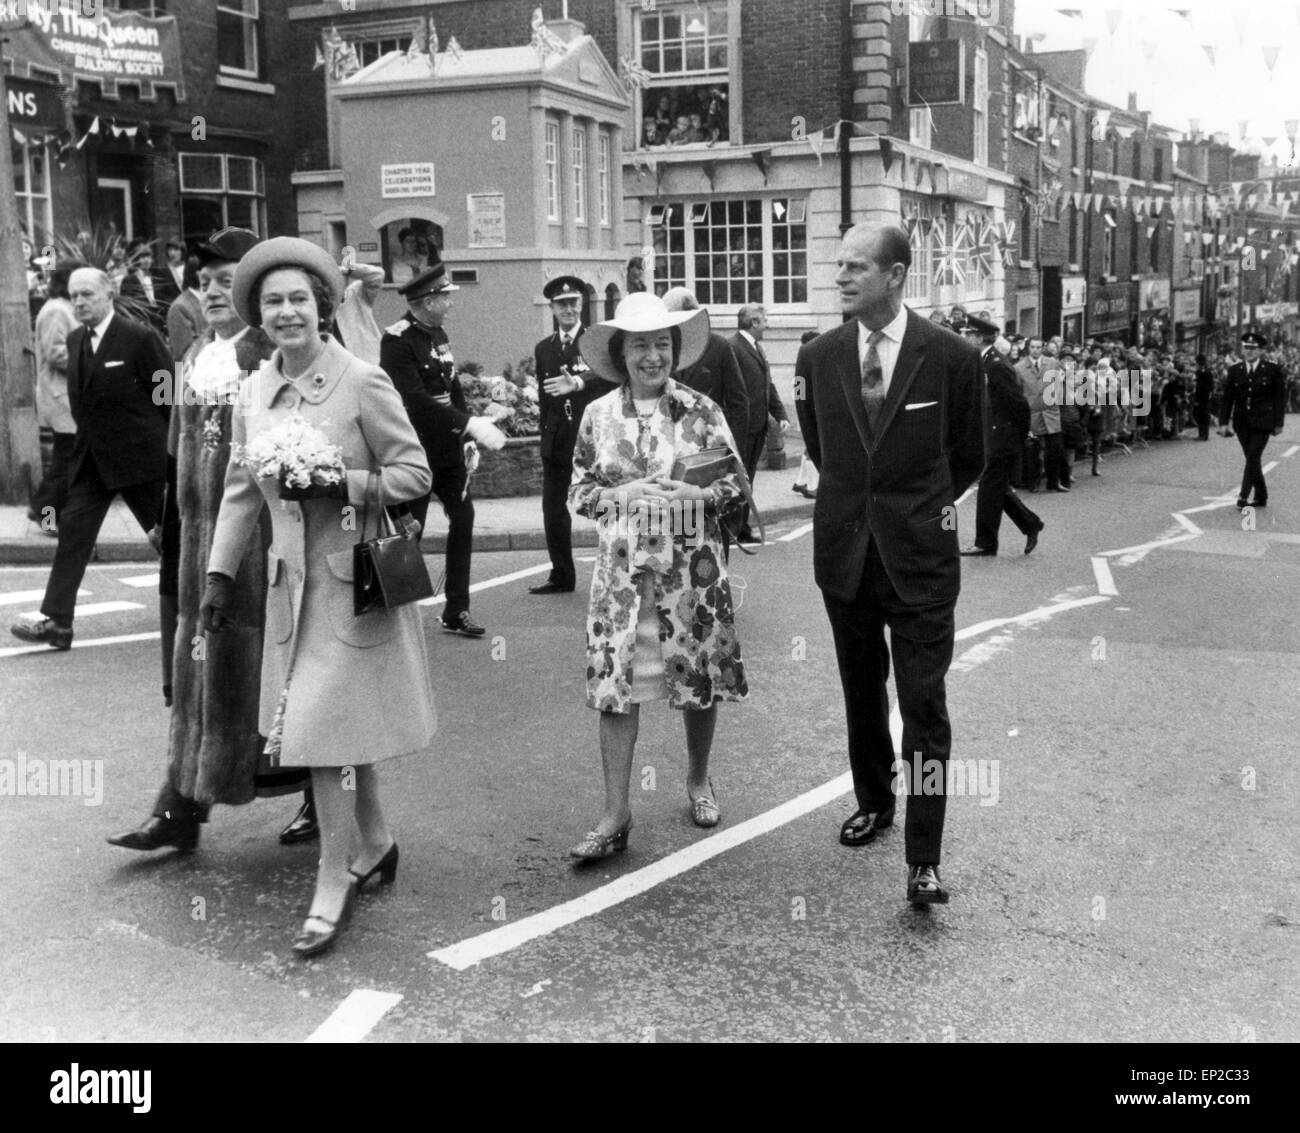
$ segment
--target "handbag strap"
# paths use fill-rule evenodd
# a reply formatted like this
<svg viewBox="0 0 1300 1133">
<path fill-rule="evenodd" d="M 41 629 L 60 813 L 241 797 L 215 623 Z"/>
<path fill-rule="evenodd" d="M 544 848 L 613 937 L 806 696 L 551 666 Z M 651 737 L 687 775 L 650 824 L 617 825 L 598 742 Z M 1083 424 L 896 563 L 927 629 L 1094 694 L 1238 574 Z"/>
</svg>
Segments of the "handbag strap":
<svg viewBox="0 0 1300 1133">
<path fill-rule="evenodd" d="M 766 543 L 765 527 L 759 510 L 753 497 L 752 488 L 743 463 L 733 449 L 732 457 L 738 479 L 745 499 L 752 516 L 752 520 L 758 524 L 759 529 L 760 543 Z M 749 549 L 737 539 L 735 544 L 744 553 L 752 556 L 757 553 Z"/>
<path fill-rule="evenodd" d="M 372 492 L 374 496 L 376 507 L 379 507 L 379 492 L 378 475 L 372 470 L 368 475 L 365 492 L 363 498 L 363 506 L 362 519 L 359 529 L 358 545 L 365 544 Z"/>
</svg>

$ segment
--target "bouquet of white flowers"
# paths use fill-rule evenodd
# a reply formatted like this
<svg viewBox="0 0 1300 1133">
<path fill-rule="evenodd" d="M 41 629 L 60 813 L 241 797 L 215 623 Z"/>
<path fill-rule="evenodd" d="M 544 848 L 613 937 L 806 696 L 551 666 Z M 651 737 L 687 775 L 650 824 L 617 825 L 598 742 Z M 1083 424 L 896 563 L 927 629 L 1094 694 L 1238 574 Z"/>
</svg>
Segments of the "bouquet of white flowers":
<svg viewBox="0 0 1300 1133">
<path fill-rule="evenodd" d="M 343 482 L 346 471 L 340 447 L 332 443 L 326 435 L 296 414 L 286 421 L 258 435 L 248 445 L 236 446 L 234 458 L 254 471 L 258 478 L 276 478 L 279 483 L 279 496 L 283 499 L 306 499 L 321 496 L 319 489 L 335 487 Z"/>
</svg>

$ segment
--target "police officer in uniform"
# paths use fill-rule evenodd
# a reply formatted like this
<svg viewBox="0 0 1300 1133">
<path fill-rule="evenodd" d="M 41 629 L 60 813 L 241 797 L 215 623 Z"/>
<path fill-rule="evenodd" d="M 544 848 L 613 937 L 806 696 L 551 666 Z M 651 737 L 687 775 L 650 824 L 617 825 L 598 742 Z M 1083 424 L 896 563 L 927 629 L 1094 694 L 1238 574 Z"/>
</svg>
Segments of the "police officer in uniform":
<svg viewBox="0 0 1300 1133">
<path fill-rule="evenodd" d="M 467 447 L 476 440 L 495 450 L 504 446 L 505 437 L 487 418 L 473 416 L 468 410 L 443 323 L 452 305 L 451 294 L 460 289 L 450 283 L 445 264 L 440 261 L 398 290 L 409 306 L 406 316 L 384 330 L 380 345 L 380 364 L 401 395 L 408 414 L 425 450 L 433 476 L 432 495 L 438 496 L 448 520 L 445 596 L 442 626 L 445 631 L 475 638 L 484 636 L 486 630 L 469 617 L 469 587 L 474 511 L 468 490 Z M 409 503 L 410 512 L 424 528 L 430 497 Z"/>
<path fill-rule="evenodd" d="M 1230 367 L 1226 378 L 1220 415 L 1221 435 L 1231 437 L 1235 429 L 1245 457 L 1245 467 L 1237 504 L 1237 508 L 1267 506 L 1268 494 L 1262 468 L 1262 454 L 1270 437 L 1282 434 L 1286 409 L 1286 381 L 1282 368 L 1262 357 L 1267 343 L 1263 335 L 1251 332 L 1243 335 L 1241 340 L 1244 361 Z"/>
<path fill-rule="evenodd" d="M 1012 486 L 1021 460 L 1025 438 L 1030 433 L 1030 408 L 1021 377 L 998 352 L 993 344 L 999 333 L 996 326 L 976 316 L 966 316 L 962 335 L 982 347 L 981 367 L 985 377 L 988 401 L 986 447 L 987 459 L 979 482 L 976 515 L 976 532 L 974 545 L 960 552 L 965 556 L 992 556 L 998 553 L 1000 520 L 1004 513 L 1026 537 L 1025 555 L 1033 552 L 1044 527 L 1043 520 L 1024 504 Z"/>
<path fill-rule="evenodd" d="M 552 280 L 542 289 L 559 329 L 536 344 L 534 353 L 539 396 L 543 480 L 542 509 L 551 570 L 547 582 L 529 589 L 530 594 L 541 595 L 572 592 L 576 587 L 576 574 L 571 545 L 571 519 L 566 500 L 572 476 L 572 458 L 581 417 L 588 404 L 616 387 L 591 372 L 581 357 L 581 307 L 585 291 L 582 280 L 565 274 Z"/>
</svg>

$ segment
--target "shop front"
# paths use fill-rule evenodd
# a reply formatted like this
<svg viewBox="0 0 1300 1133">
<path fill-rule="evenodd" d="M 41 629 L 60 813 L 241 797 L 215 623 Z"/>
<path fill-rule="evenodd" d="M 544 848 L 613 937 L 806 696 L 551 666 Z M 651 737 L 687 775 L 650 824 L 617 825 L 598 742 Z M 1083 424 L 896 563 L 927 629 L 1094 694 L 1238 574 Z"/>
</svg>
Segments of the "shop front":
<svg viewBox="0 0 1300 1133">
<path fill-rule="evenodd" d="M 1094 286 L 1089 301 L 1087 335 L 1092 338 L 1117 340 L 1127 345 L 1132 339 L 1133 288 L 1130 283 L 1112 283 Z"/>
<path fill-rule="evenodd" d="M 1254 318 L 1259 330 L 1267 336 L 1271 343 L 1295 343 L 1297 336 L 1297 320 L 1300 315 L 1300 303 L 1292 301 L 1257 304 L 1254 309 Z"/>
<path fill-rule="evenodd" d="M 1081 344 L 1084 340 L 1083 325 L 1087 303 L 1087 283 L 1085 277 L 1080 275 L 1061 276 L 1061 335 L 1066 343 Z"/>
<path fill-rule="evenodd" d="M 1172 312 L 1175 343 L 1179 345 L 1186 344 L 1190 348 L 1198 345 L 1202 331 L 1202 289 L 1199 285 L 1192 288 L 1180 289 L 1173 292 Z"/>
<path fill-rule="evenodd" d="M 1163 349 L 1170 344 L 1170 306 L 1171 284 L 1167 278 L 1154 279 L 1147 276 L 1139 283 L 1138 331 L 1137 342 L 1139 346 Z"/>
</svg>

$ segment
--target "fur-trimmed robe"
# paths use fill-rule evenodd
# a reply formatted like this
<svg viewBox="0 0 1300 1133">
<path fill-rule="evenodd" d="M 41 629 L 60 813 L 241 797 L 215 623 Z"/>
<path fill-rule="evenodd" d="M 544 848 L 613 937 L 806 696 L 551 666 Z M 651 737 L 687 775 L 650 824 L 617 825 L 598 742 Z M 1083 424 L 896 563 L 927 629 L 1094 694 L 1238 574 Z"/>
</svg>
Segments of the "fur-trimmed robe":
<svg viewBox="0 0 1300 1133">
<path fill-rule="evenodd" d="M 190 404 L 196 397 L 183 383 L 201 349 L 214 339 L 210 329 L 193 342 L 183 361 L 171 426 L 177 462 L 177 497 L 181 521 L 177 625 L 173 658 L 173 704 L 169 741 L 169 781 L 185 796 L 201 804 L 243 804 L 255 798 L 255 777 L 264 741 L 259 735 L 258 722 L 270 522 L 265 510 L 261 518 L 261 538 L 253 538 L 237 573 L 229 623 L 221 633 L 204 635 L 199 623 L 199 609 L 206 584 L 208 560 L 231 451 L 231 404 Z M 254 326 L 235 345 L 242 387 L 275 349 L 263 331 Z"/>
</svg>

